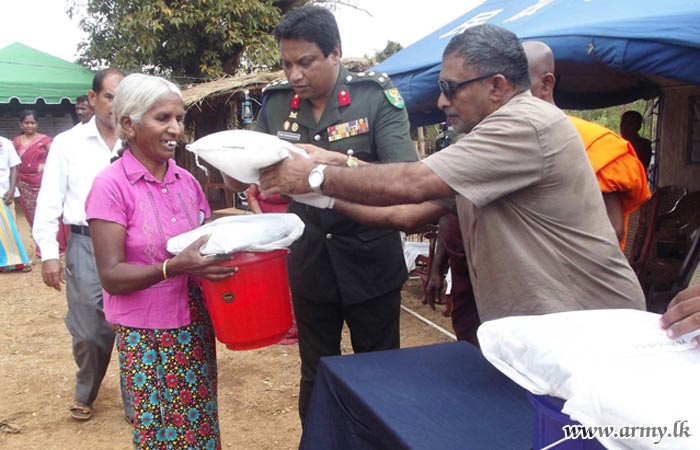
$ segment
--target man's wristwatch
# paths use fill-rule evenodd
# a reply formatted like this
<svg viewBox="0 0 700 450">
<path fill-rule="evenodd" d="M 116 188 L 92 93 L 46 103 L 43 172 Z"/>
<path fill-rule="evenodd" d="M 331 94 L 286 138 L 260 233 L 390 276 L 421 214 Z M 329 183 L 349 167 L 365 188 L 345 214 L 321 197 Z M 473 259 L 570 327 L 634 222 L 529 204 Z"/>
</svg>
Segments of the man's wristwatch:
<svg viewBox="0 0 700 450">
<path fill-rule="evenodd" d="M 315 166 L 308 176 L 308 182 L 310 187 L 313 192 L 321 194 L 322 185 L 324 181 L 324 171 L 327 166 L 328 165 L 322 164 Z"/>
</svg>

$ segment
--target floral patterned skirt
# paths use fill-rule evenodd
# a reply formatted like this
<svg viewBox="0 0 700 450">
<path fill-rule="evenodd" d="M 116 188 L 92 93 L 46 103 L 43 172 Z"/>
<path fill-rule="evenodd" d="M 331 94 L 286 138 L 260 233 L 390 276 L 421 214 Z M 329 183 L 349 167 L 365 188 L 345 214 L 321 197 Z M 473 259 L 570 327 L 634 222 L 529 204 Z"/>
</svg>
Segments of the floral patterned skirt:
<svg viewBox="0 0 700 450">
<path fill-rule="evenodd" d="M 221 448 L 218 418 L 216 349 L 213 329 L 199 292 L 191 289 L 190 296 L 191 325 L 175 329 L 142 329 L 116 325 L 121 382 L 126 384 L 128 391 L 133 397 L 135 411 L 133 441 L 135 449 L 203 449 L 212 450 Z"/>
</svg>

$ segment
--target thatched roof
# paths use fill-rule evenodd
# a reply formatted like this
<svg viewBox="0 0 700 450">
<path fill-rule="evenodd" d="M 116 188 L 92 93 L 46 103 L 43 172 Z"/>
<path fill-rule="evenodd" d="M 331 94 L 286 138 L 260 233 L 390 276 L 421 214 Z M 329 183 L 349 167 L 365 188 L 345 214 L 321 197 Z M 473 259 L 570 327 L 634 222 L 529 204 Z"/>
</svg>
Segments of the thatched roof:
<svg viewBox="0 0 700 450">
<path fill-rule="evenodd" d="M 244 89 L 253 90 L 260 90 L 268 84 L 274 81 L 284 79 L 284 74 L 281 70 L 274 72 L 262 72 L 232 77 L 226 77 L 213 81 L 196 85 L 182 92 L 186 108 L 188 109 L 200 103 L 208 97 L 215 96 L 232 95 Z"/>
<path fill-rule="evenodd" d="M 258 91 L 273 81 L 286 79 L 282 70 L 273 72 L 260 72 L 238 76 L 226 77 L 213 81 L 196 85 L 189 89 L 183 90 L 183 95 L 186 109 L 199 105 L 208 97 L 232 96 L 238 93 L 244 89 L 251 91 Z M 373 65 L 371 60 L 363 58 L 345 58 L 341 61 L 349 70 L 358 72 L 366 70 Z"/>
</svg>

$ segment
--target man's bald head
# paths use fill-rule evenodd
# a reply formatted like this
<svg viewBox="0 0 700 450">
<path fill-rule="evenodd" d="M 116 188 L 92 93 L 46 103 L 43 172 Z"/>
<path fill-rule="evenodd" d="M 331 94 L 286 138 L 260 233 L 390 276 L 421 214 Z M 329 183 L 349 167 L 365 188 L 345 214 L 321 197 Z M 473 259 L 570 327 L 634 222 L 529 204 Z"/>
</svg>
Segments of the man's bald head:
<svg viewBox="0 0 700 450">
<path fill-rule="evenodd" d="M 555 80 L 555 70 L 554 57 L 551 48 L 544 43 L 539 41 L 527 41 L 522 44 L 524 50 L 528 61 L 529 71 L 531 82 L 531 91 L 534 96 L 551 103 L 554 104 L 553 95 Z"/>
</svg>

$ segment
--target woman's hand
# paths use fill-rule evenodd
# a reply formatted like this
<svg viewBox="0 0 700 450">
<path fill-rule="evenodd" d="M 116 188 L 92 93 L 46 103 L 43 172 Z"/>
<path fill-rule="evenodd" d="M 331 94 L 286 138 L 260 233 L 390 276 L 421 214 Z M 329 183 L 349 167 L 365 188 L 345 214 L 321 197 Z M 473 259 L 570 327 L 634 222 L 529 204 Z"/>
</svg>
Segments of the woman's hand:
<svg viewBox="0 0 700 450">
<path fill-rule="evenodd" d="M 168 261 L 166 269 L 168 278 L 172 276 L 183 274 L 188 274 L 204 278 L 212 281 L 216 281 L 224 279 L 234 274 L 239 269 L 236 267 L 218 265 L 220 263 L 231 259 L 233 255 L 212 255 L 204 256 L 200 254 L 200 249 L 208 240 L 210 236 L 202 236 L 187 247 L 179 254 Z"/>
</svg>

